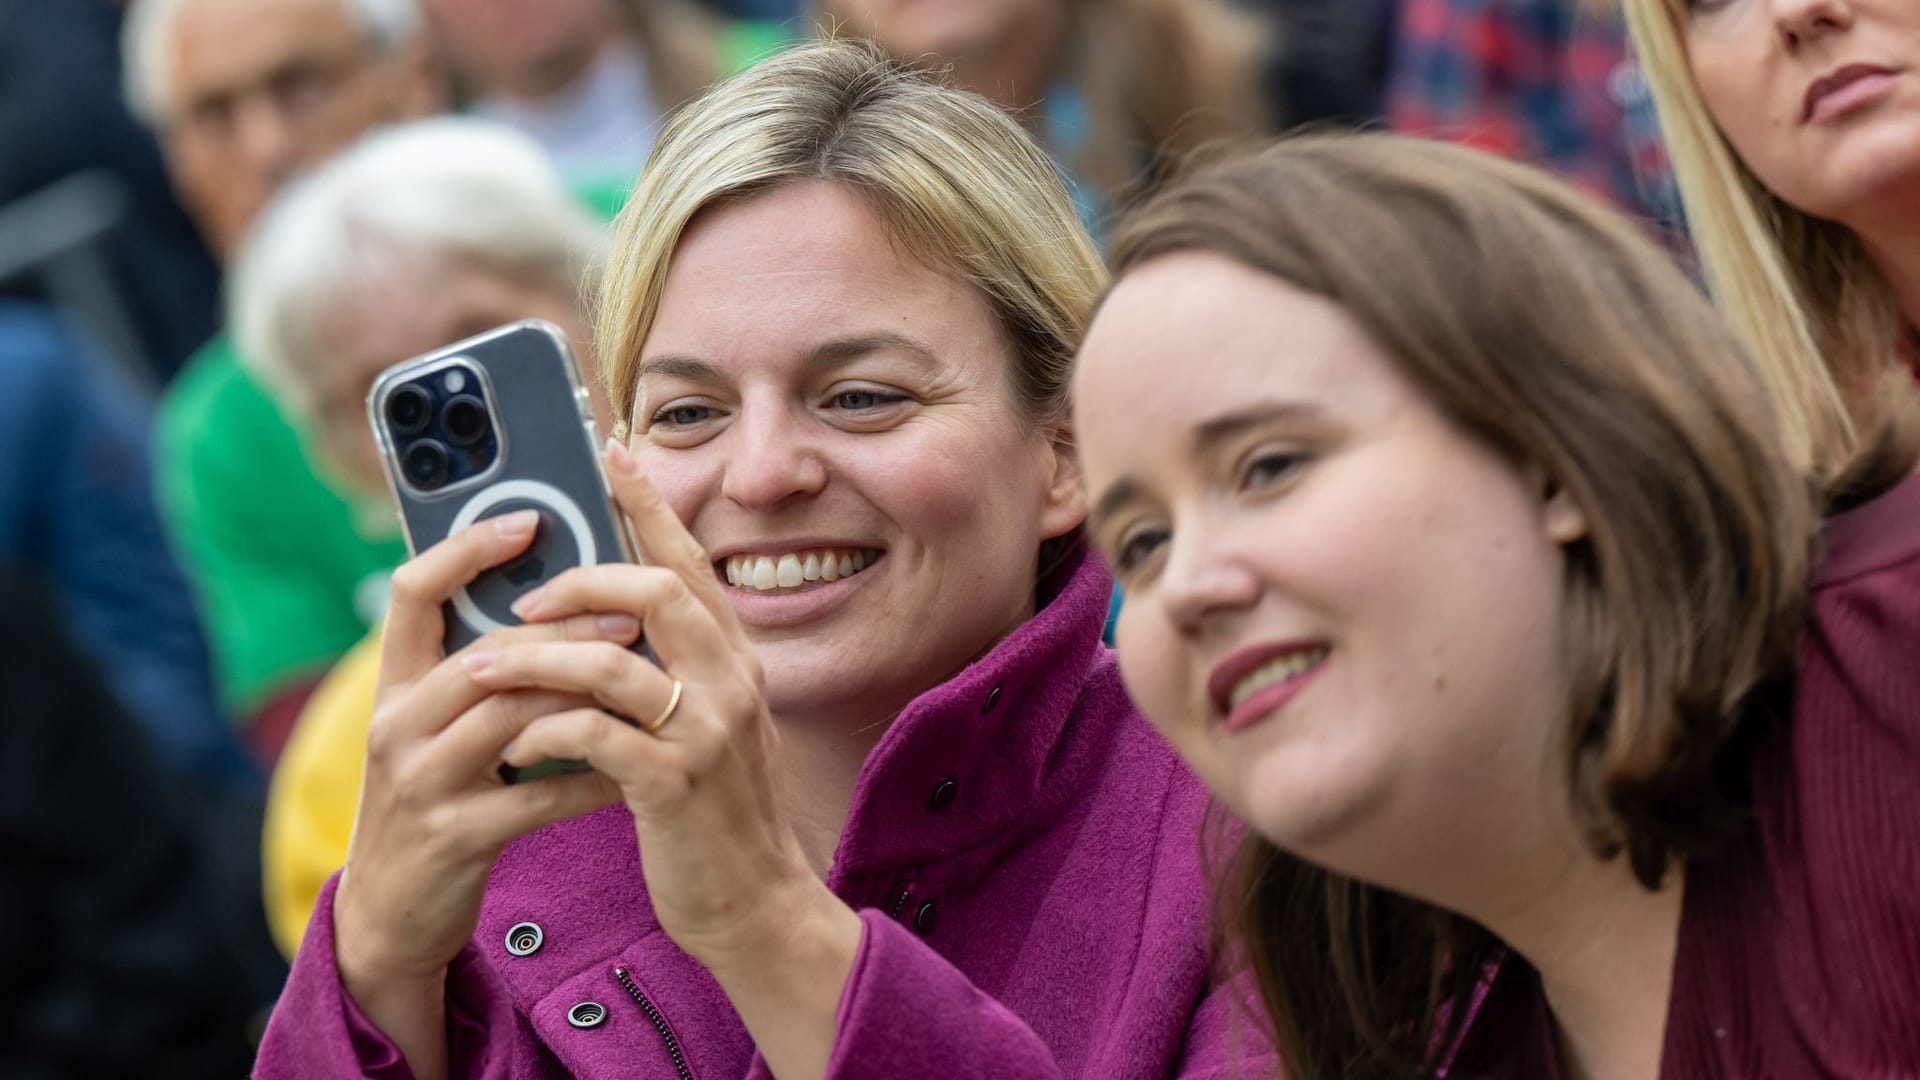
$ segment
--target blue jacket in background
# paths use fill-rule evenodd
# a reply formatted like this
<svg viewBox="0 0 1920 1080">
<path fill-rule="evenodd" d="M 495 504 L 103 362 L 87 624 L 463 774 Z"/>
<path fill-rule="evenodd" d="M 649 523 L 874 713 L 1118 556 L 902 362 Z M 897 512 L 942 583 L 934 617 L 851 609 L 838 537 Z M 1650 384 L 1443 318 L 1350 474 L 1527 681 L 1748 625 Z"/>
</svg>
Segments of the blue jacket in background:
<svg viewBox="0 0 1920 1080">
<path fill-rule="evenodd" d="M 0 299 L 0 561 L 16 563 L 41 576 L 64 610 L 70 632 L 170 764 L 201 780 L 254 779 L 254 771 L 215 705 L 207 648 L 186 586 L 167 546 L 153 505 L 149 440 L 150 407 L 131 388 L 121 385 L 81 339 L 44 307 Z"/>
</svg>

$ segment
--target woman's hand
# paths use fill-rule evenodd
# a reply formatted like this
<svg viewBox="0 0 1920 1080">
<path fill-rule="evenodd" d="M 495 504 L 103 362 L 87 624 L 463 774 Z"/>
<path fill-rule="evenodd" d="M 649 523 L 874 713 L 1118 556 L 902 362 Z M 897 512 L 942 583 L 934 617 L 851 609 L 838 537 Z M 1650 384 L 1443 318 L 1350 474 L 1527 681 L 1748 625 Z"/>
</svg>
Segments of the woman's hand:
<svg viewBox="0 0 1920 1080">
<path fill-rule="evenodd" d="M 863 930 L 857 917 L 810 869 L 776 792 L 778 735 L 768 711 L 760 668 L 706 555 L 617 443 L 607 453 L 608 475 L 649 565 L 606 564 L 570 570 L 524 598 L 515 610 L 531 624 L 545 626 L 595 613 L 627 613 L 639 620 L 659 664 L 611 643 L 575 640 L 509 641 L 467 657 L 476 694 L 510 691 L 585 695 L 599 705 L 543 717 L 527 726 L 502 754 L 509 764 L 524 765 L 549 757 L 582 758 L 615 784 L 634 815 L 647 887 L 664 930 L 721 982 L 776 1074 L 784 1079 L 823 1074 L 832 1045 L 835 1010 Z M 629 716 L 653 731 L 614 718 Z"/>
<path fill-rule="evenodd" d="M 538 514 L 528 511 L 481 522 L 444 540 L 395 572 L 360 804 L 332 911 L 336 959 L 345 987 L 368 1015 L 404 1052 L 417 1077 L 445 1074 L 444 981 L 446 968 L 475 930 L 490 869 L 507 841 L 538 828 L 618 801 L 621 793 L 606 777 L 591 773 L 564 774 L 509 787 L 497 774 L 502 750 L 535 718 L 587 705 L 580 696 L 541 690 L 494 694 L 473 682 L 463 661 L 515 645 L 570 642 L 621 650 L 639 637 L 639 621 L 628 615 L 586 615 L 492 632 L 452 658 L 444 657 L 442 604 L 480 572 L 520 554 L 532 538 Z"/>
</svg>

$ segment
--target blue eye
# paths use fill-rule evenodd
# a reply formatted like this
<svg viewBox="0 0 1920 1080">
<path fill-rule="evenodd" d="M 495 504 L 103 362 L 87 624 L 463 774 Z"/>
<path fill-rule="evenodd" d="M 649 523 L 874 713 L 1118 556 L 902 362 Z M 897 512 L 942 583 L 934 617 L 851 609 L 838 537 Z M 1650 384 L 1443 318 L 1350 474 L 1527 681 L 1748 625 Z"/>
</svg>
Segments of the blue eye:
<svg viewBox="0 0 1920 1080">
<path fill-rule="evenodd" d="M 653 416 L 650 423 L 654 425 L 665 425 L 675 427 L 690 427 L 710 418 L 713 410 L 707 406 L 689 405 L 671 405 L 662 409 Z"/>
<path fill-rule="evenodd" d="M 834 395 L 833 400 L 835 407 L 850 412 L 860 412 L 869 411 L 905 400 L 901 395 L 883 393 L 878 390 L 845 390 Z"/>
</svg>

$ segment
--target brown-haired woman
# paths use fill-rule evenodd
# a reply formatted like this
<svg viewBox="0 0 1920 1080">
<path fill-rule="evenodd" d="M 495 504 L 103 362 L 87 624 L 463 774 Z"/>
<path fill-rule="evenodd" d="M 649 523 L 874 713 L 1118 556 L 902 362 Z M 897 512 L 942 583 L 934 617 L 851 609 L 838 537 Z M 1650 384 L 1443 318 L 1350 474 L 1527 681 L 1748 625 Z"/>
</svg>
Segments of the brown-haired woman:
<svg viewBox="0 0 1920 1080">
<path fill-rule="evenodd" d="M 1372 136 L 1299 140 L 1194 174 L 1153 200 L 1113 238 L 1118 281 L 1093 325 L 1076 373 L 1076 430 L 1095 506 L 1089 527 L 1129 594 L 1117 633 L 1124 675 L 1143 707 L 1220 797 L 1252 825 L 1223 902 L 1273 1018 L 1291 1077 L 1479 1076 L 1696 1077 L 1907 1076 L 1920 1058 L 1920 664 L 1920 526 L 1878 504 L 1829 523 L 1813 570 L 1814 507 L 1754 369 L 1705 301 L 1633 228 L 1544 175 L 1455 148 Z"/>
</svg>

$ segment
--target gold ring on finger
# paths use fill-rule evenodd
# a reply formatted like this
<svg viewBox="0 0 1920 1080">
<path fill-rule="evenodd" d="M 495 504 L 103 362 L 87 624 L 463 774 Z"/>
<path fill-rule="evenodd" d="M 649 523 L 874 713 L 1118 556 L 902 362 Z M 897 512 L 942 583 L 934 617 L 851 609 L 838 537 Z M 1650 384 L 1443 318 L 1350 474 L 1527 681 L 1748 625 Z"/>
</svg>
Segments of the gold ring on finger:
<svg viewBox="0 0 1920 1080">
<path fill-rule="evenodd" d="M 682 697 L 683 689 L 682 680 L 674 679 L 669 699 L 666 705 L 659 715 L 651 722 L 642 724 L 643 729 L 649 733 L 656 733 L 668 723 L 677 709 Z"/>
</svg>

